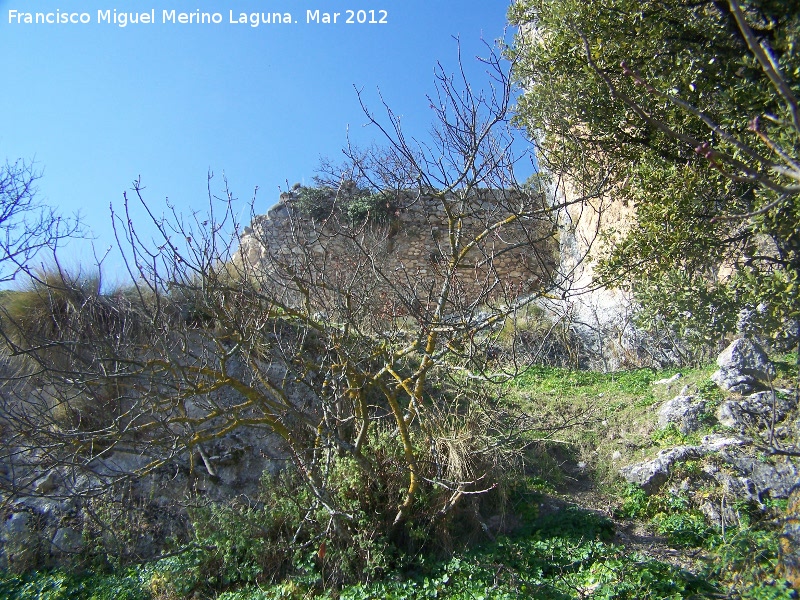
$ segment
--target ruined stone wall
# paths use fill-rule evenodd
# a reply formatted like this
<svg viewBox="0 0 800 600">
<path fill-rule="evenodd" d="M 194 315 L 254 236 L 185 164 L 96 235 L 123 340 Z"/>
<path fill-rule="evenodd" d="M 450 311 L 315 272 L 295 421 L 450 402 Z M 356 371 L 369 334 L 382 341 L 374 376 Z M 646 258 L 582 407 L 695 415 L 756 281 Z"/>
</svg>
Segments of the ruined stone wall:
<svg viewBox="0 0 800 600">
<path fill-rule="evenodd" d="M 441 199 L 412 192 L 397 193 L 392 196 L 387 218 L 380 222 L 354 224 L 332 214 L 330 218 L 315 219 L 303 214 L 297 207 L 300 190 L 281 195 L 281 200 L 264 215 L 256 216 L 240 238 L 240 255 L 247 263 L 267 270 L 293 263 L 297 270 L 312 261 L 318 271 L 324 270 L 331 276 L 342 276 L 365 268 L 364 259 L 371 257 L 373 269 L 385 273 L 396 273 L 396 283 L 411 285 L 417 290 L 434 289 L 451 259 L 450 224 Z M 557 234 L 549 219 L 525 216 L 497 226 L 468 252 L 460 262 L 456 277 L 458 286 L 470 296 L 487 293 L 517 296 L 540 288 L 551 276 L 557 264 Z M 485 190 L 465 200 L 451 199 L 460 218 L 462 243 L 473 239 L 488 227 L 496 225 L 519 211 L 520 199 L 509 193 Z M 337 196 L 334 201 L 347 201 Z"/>
<path fill-rule="evenodd" d="M 549 292 L 536 301 L 551 321 L 565 324 L 580 340 L 581 365 L 609 371 L 638 365 L 669 364 L 674 360 L 671 350 L 635 327 L 633 317 L 637 309 L 625 292 L 595 286 L 594 279 L 597 260 L 608 252 L 634 222 L 634 207 L 622 203 L 610 193 L 604 196 L 588 195 L 584 201 L 579 189 L 563 183 L 542 197 L 542 218 L 522 218 L 497 228 L 465 256 L 453 282 L 457 291 L 446 314 L 463 314 L 469 302 L 509 302 L 532 292 Z M 298 210 L 299 190 L 286 194 L 264 215 L 257 216 L 241 237 L 240 257 L 280 282 L 288 272 L 308 271 L 312 262 L 316 281 L 324 280 L 338 289 L 359 284 L 361 297 L 381 295 L 388 284 L 395 287 L 391 296 L 408 307 L 422 305 L 421 313 L 430 310 L 450 257 L 448 217 L 439 198 L 405 192 L 394 197 L 387 222 L 354 227 L 335 218 L 312 219 Z M 488 226 L 514 213 L 512 196 L 488 189 L 465 202 L 462 208 L 464 239 L 469 239 Z M 396 314 L 396 306 L 387 309 L 386 314 Z M 331 305 L 328 298 L 316 304 Z M 553 206 L 565 207 L 559 210 L 546 210 Z"/>
</svg>

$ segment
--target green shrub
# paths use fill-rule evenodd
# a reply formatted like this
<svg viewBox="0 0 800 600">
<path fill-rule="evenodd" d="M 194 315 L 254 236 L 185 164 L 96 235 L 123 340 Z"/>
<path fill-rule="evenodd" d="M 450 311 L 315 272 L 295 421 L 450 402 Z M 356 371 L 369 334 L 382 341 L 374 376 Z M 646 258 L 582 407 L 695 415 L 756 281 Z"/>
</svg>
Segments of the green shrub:
<svg viewBox="0 0 800 600">
<path fill-rule="evenodd" d="M 149 570 L 147 576 L 152 590 L 184 596 L 203 590 L 222 590 L 247 584 L 279 581 L 290 572 L 296 571 L 302 557 L 298 550 L 311 542 L 310 533 L 298 529 L 311 516 L 318 517 L 307 522 L 317 521 L 320 515 L 309 515 L 305 507 L 313 505 L 306 488 L 287 473 L 274 480 L 266 480 L 262 494 L 256 503 L 236 501 L 224 504 L 210 503 L 190 508 L 190 515 L 193 527 L 193 546 L 186 552 L 154 563 Z"/>
<path fill-rule="evenodd" d="M 347 224 L 356 226 L 368 221 L 372 223 L 387 223 L 391 218 L 393 206 L 391 197 L 384 193 L 357 189 L 347 193 L 339 193 L 331 188 L 300 187 L 298 191 L 294 205 L 300 214 L 318 220 L 324 220 L 334 216 L 339 216 Z"/>
<path fill-rule="evenodd" d="M 530 533 L 513 537 L 499 537 L 495 543 L 480 546 L 443 562 L 425 566 L 412 575 L 370 584 L 342 588 L 340 598 L 358 600 L 378 598 L 403 599 L 451 598 L 456 600 L 534 598 L 538 599 L 567 600 L 579 598 L 678 598 L 689 597 L 713 588 L 701 580 L 672 566 L 632 553 L 625 548 L 606 543 L 611 531 L 611 522 L 592 512 L 575 509 L 565 509 L 538 519 Z"/>
<path fill-rule="evenodd" d="M 378 223 L 383 223 L 390 220 L 392 203 L 388 195 L 381 193 L 374 193 L 364 192 L 351 197 L 346 203 L 346 214 L 349 221 L 355 225 L 368 221 Z"/>
<path fill-rule="evenodd" d="M 576 540 L 599 540 L 606 541 L 612 539 L 614 532 L 614 525 L 611 520 L 594 512 L 571 507 L 569 507 L 542 517 L 535 524 L 534 531 L 540 536 L 551 538 L 562 538 Z"/>
<path fill-rule="evenodd" d="M 196 506 L 190 510 L 193 527 L 192 550 L 156 563 L 148 573 L 151 588 L 180 596 L 224 590 L 245 585 L 278 584 L 290 577 L 313 581 L 322 576 L 327 585 L 337 585 L 345 581 L 372 579 L 388 570 L 396 553 L 385 535 L 389 525 L 375 522 L 373 503 L 391 501 L 359 480 L 359 472 L 346 457 L 338 457 L 331 465 L 332 492 L 335 503 L 354 517 L 351 536 L 336 537 L 329 530 L 331 518 L 295 473 L 287 470 L 276 477 L 265 477 L 259 496 L 246 502 L 212 503 Z"/>
<path fill-rule="evenodd" d="M 720 582 L 738 593 L 742 599 L 763 600 L 787 600 L 798 597 L 796 593 L 786 581 L 775 577 L 777 571 L 779 556 L 779 533 L 772 522 L 767 521 L 754 526 L 745 524 L 737 528 L 729 528 L 723 537 L 721 532 L 709 539 L 706 545 L 713 558 L 708 567 L 707 576 Z"/>
<path fill-rule="evenodd" d="M 701 512 L 693 508 L 689 498 L 666 492 L 648 496 L 639 486 L 629 484 L 621 493 L 621 506 L 616 513 L 617 517 L 642 519 L 650 522 L 656 532 L 665 536 L 670 544 L 679 547 L 702 548 L 706 564 L 700 575 L 719 589 L 729 589 L 737 597 L 745 599 L 777 599 L 786 600 L 797 597 L 786 581 L 776 578 L 779 553 L 779 532 L 772 518 L 782 511 L 785 503 L 781 501 L 770 501 L 766 514 L 762 509 L 746 503 L 735 505 L 740 525 L 723 529 L 710 526 Z"/>
<path fill-rule="evenodd" d="M 652 516 L 653 512 L 651 504 L 653 497 L 647 494 L 641 486 L 628 483 L 625 487 L 621 495 L 622 502 L 620 507 L 615 511 L 615 515 L 619 518 L 627 518 L 631 519 L 636 518 L 642 519 Z"/>
<path fill-rule="evenodd" d="M 334 204 L 336 196 L 335 189 L 327 188 L 301 187 L 298 192 L 295 206 L 301 214 L 317 220 L 324 220 L 331 216 L 335 208 Z"/>
<path fill-rule="evenodd" d="M 658 533 L 666 536 L 670 544 L 683 547 L 696 547 L 701 546 L 713 535 L 713 530 L 707 523 L 704 515 L 698 511 L 692 510 L 685 510 L 669 514 L 659 513 L 652 520 Z"/>
<path fill-rule="evenodd" d="M 671 565 L 634 554 L 600 562 L 591 567 L 593 593 L 590 597 L 594 599 L 617 600 L 662 599 L 676 600 L 686 598 L 714 597 L 702 592 L 715 592 L 714 588 L 703 580 Z"/>
<path fill-rule="evenodd" d="M 78 574 L 61 571 L 34 572 L 23 575 L 16 575 L 0 572 L 0 596 L 5 600 L 148 600 L 151 596 L 144 590 L 136 573 L 132 571 L 121 574 Z"/>
</svg>

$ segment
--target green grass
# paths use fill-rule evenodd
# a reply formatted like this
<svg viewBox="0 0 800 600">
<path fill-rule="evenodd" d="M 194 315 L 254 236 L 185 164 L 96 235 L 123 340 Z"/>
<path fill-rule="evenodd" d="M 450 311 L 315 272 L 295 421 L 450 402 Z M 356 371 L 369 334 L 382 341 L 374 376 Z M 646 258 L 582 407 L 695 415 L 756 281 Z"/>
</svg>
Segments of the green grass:
<svg viewBox="0 0 800 600">
<path fill-rule="evenodd" d="M 720 399 L 714 385 L 708 382 L 714 366 L 681 370 L 682 377 L 670 385 L 654 385 L 655 381 L 673 376 L 678 370 L 639 369 L 609 373 L 578 371 L 556 367 L 536 366 L 517 377 L 510 386 L 509 402 L 528 415 L 529 438 L 533 440 L 554 440 L 542 442 L 551 454 L 555 449 L 559 460 L 586 463 L 585 473 L 601 486 L 608 486 L 617 480 L 619 467 L 648 458 L 657 448 L 669 443 L 685 441 L 683 437 L 671 431 L 658 431 L 655 415 L 661 403 L 676 396 L 688 385 L 689 392 L 707 400 L 708 411 L 712 411 Z M 699 432 L 695 438 L 711 431 L 713 420 L 708 420 L 708 431 Z M 536 474 L 546 477 L 555 472 L 550 469 Z M 537 456 L 537 463 L 544 465 L 548 461 Z"/>
<path fill-rule="evenodd" d="M 578 397 L 595 396 L 602 394 L 620 394 L 647 398 L 652 397 L 652 382 L 662 376 L 651 369 L 641 369 L 608 373 L 589 371 L 580 371 L 556 367 L 533 366 L 515 379 L 514 387 L 519 390 L 559 396 Z"/>
<path fill-rule="evenodd" d="M 783 386 L 790 387 L 796 385 L 800 376 L 798 372 L 798 357 L 797 353 L 789 353 L 773 359 L 776 369 L 776 381 L 779 386 Z"/>
</svg>

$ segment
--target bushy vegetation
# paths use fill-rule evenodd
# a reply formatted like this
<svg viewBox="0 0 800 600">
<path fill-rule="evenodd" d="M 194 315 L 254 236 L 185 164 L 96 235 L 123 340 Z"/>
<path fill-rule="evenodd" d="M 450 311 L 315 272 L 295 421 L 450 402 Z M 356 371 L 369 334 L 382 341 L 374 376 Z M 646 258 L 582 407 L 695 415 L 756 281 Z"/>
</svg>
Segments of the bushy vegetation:
<svg viewBox="0 0 800 600">
<path fill-rule="evenodd" d="M 151 586 L 177 597 L 185 597 L 196 592 L 204 594 L 251 585 L 276 585 L 286 581 L 300 581 L 320 590 L 338 589 L 349 583 L 381 580 L 444 556 L 476 539 L 486 539 L 481 527 L 480 509 L 498 501 L 499 490 L 446 514 L 442 514 L 442 498 L 435 491 L 419 498 L 415 505 L 413 526 L 405 531 L 391 528 L 391 522 L 381 522 L 380 516 L 392 499 L 387 493 L 393 488 L 370 485 L 360 477 L 358 469 L 345 457 L 339 457 L 332 466 L 336 479 L 335 498 L 354 518 L 353 534 L 344 542 L 331 530 L 331 521 L 324 508 L 318 505 L 299 477 L 288 470 L 275 477 L 265 477 L 259 496 L 223 504 L 209 502 L 191 508 L 192 537 L 186 550 L 173 557 L 151 564 L 148 569 Z M 402 470 L 387 455 L 385 463 L 387 479 L 402 477 Z"/>
<path fill-rule="evenodd" d="M 655 429 L 652 407 L 675 391 L 652 384 L 676 372 L 647 369 L 606 373 L 539 365 L 527 369 L 499 388 L 478 386 L 465 377 L 433 371 L 421 390 L 428 410 L 427 432 L 413 430 L 409 441 L 422 479 L 436 483 L 420 490 L 408 506 L 403 528 L 393 522 L 406 487 L 408 462 L 389 423 L 380 389 L 366 389 L 365 401 L 384 412 L 367 447 L 372 470 L 368 474 L 348 452 L 328 451 L 325 466 L 325 501 L 349 516 L 345 533 L 333 532 L 332 516 L 295 468 L 265 479 L 259 495 L 224 503 L 198 502 L 190 509 L 191 537 L 169 556 L 127 570 L 119 563 L 106 574 L 58 571 L 0 575 L 0 594 L 10 599 L 179 600 L 200 598 L 216 600 L 418 598 L 490 599 L 689 598 L 793 599 L 798 597 L 777 570 L 780 503 L 767 507 L 737 506 L 738 522 L 723 528 L 710 522 L 688 497 L 667 489 L 650 497 L 637 487 L 620 486 L 615 477 L 620 460 L 633 461 L 660 447 L 696 442 L 696 438 L 715 429 L 711 418 L 702 431 L 688 438 L 674 427 Z M 95 281 L 80 282 L 60 274 L 47 276 L 27 290 L 3 295 L 4 312 L 22 326 L 32 314 L 31 331 L 37 335 L 77 339 L 87 347 L 98 338 L 136 336 L 145 310 L 133 309 L 145 297 L 118 291 L 105 295 Z M 163 306 L 167 323 L 183 323 L 195 337 L 243 317 L 232 308 L 218 310 L 231 296 L 197 296 L 184 312 L 186 296 L 178 286 L 169 292 L 176 304 Z M 336 324 L 313 323 L 319 334 L 304 336 L 298 350 L 318 357 L 329 351 L 326 329 L 340 350 L 365 343 Z M 112 415 L 98 396 L 79 406 L 74 397 L 69 418 L 55 418 L 55 425 L 73 430 L 106 428 L 100 417 Z M 593 481 L 613 515 L 570 506 L 570 482 L 579 478 Z M 679 551 L 677 558 L 640 546 L 633 551 L 616 533 L 633 521 L 647 528 L 655 540 Z M 710 412 L 721 397 L 707 379 L 710 367 L 686 370 L 680 382 L 708 401 Z M 272 310 L 269 320 L 288 340 L 310 316 Z M 450 506 L 455 491 L 445 482 L 486 481 L 481 493 Z M 422 364 L 417 358 L 397 362 L 397 374 L 404 379 Z M 779 379 L 793 375 L 794 355 L 777 361 Z M 76 343 L 64 359 L 73 368 L 76 357 L 91 357 Z M 680 475 L 696 473 L 700 466 L 686 463 Z"/>
<path fill-rule="evenodd" d="M 316 546 L 294 559 L 294 571 L 272 583 L 253 584 L 253 560 L 242 558 L 259 543 L 251 540 L 252 530 L 242 524 L 241 513 L 220 532 L 227 548 L 242 544 L 224 566 L 231 577 L 219 578 L 220 572 L 211 566 L 222 556 L 216 554 L 219 546 L 197 547 L 185 554 L 151 563 L 117 575 L 76 575 L 63 572 L 37 573 L 26 576 L 0 575 L 0 589 L 9 600 L 85 598 L 93 600 L 166 600 L 201 597 L 222 600 L 251 600 L 317 598 L 363 600 L 374 598 L 405 599 L 445 598 L 464 599 L 497 599 L 528 598 L 562 600 L 585 598 L 632 599 L 714 598 L 734 593 L 736 598 L 789 600 L 797 595 L 786 583 L 774 576 L 777 540 L 774 528 L 747 524 L 722 534 L 705 526 L 692 526 L 679 506 L 675 505 L 671 511 L 672 524 L 664 523 L 663 531 L 687 544 L 700 559 L 695 572 L 623 547 L 614 541 L 615 525 L 607 518 L 583 509 L 569 508 L 525 520 L 514 534 L 482 542 L 441 561 L 422 556 L 411 557 L 376 581 L 332 588 L 324 585 L 326 569 L 337 568 L 335 557 L 321 556 Z M 695 537 L 685 537 L 690 529 Z"/>
<path fill-rule="evenodd" d="M 395 208 L 391 196 L 383 192 L 374 192 L 367 189 L 336 189 L 325 187 L 301 187 L 295 192 L 296 198 L 292 203 L 302 215 L 318 220 L 324 220 L 334 217 L 339 218 L 352 225 L 360 225 L 367 222 L 374 223 L 386 223 L 393 217 Z"/>
<path fill-rule="evenodd" d="M 501 502 L 502 490 L 494 490 L 503 478 L 514 478 L 515 434 L 505 424 L 505 413 L 494 405 L 489 388 L 460 377 L 445 377 L 441 369 L 432 369 L 419 391 L 425 402 L 425 430 L 407 423 L 406 438 L 399 444 L 390 417 L 397 394 L 353 369 L 343 376 L 361 382 L 361 404 L 374 433 L 357 449 L 347 442 L 339 452 L 322 438 L 318 421 L 308 428 L 306 415 L 298 411 L 275 426 L 301 421 L 287 436 L 320 470 L 310 483 L 304 465 L 289 467 L 279 476 L 264 483 L 261 496 L 243 503 L 195 505 L 191 511 L 194 538 L 191 549 L 165 564 L 175 566 L 179 589 L 218 589 L 245 584 L 270 582 L 296 572 L 316 552 L 327 552 L 329 567 L 324 574 L 324 586 L 374 579 L 404 564 L 404 555 L 444 555 L 463 542 L 482 534 L 478 502 Z M 45 395 L 35 391 L 20 402 L 3 406 L 5 415 L 21 433 L 12 443 L 23 441 L 36 448 L 60 439 L 67 453 L 61 465 L 93 457 L 119 445 L 126 449 L 135 444 L 155 456 L 164 440 L 149 435 L 157 409 L 168 411 L 162 416 L 175 434 L 186 418 L 181 406 L 154 407 L 143 417 L 142 381 L 155 387 L 151 400 L 159 402 L 177 392 L 177 403 L 183 401 L 185 384 L 172 378 L 171 372 L 187 379 L 210 375 L 228 384 L 232 380 L 223 357 L 215 372 L 209 362 L 196 369 L 191 361 L 205 353 L 204 343 L 216 351 L 226 332 L 240 335 L 230 324 L 257 317 L 259 328 L 266 322 L 286 346 L 296 344 L 292 361 L 321 368 L 329 360 L 325 329 L 337 338 L 335 351 L 359 356 L 359 370 L 383 367 L 374 357 L 364 359 L 363 350 L 377 341 L 368 334 L 356 337 L 334 323 L 316 325 L 316 336 L 303 327 L 294 311 L 275 311 L 246 284 L 236 292 L 226 277 L 216 290 L 207 278 L 203 290 L 190 284 L 176 285 L 161 296 L 143 294 L 136 288 L 104 292 L 95 278 L 79 279 L 61 271 L 43 273 L 26 289 L 4 295 L 1 308 L 9 338 L 13 338 L 37 378 L 49 371 L 58 377 L 43 380 L 54 390 Z M 179 335 L 196 349 L 182 356 L 189 363 L 165 365 L 158 354 L 151 364 L 145 357 L 166 330 L 164 355 Z M 398 507 L 407 496 L 409 461 L 422 481 L 417 497 L 403 505 L 404 519 L 397 519 Z M 317 375 L 306 382 L 326 402 L 336 395 L 335 382 Z M 394 364 L 395 376 L 411 381 L 421 361 L 408 357 Z M 120 529 L 117 537 L 126 537 L 124 515 L 102 514 L 94 507 L 93 512 Z M 254 380 L 240 374 L 235 384 L 253 394 Z M 363 430 L 336 425 L 337 435 L 363 436 Z M 142 431 L 140 438 L 125 438 L 124 429 Z M 240 312 L 235 302 L 247 302 L 249 313 Z M 340 390 L 352 403 L 354 391 Z M 10 444 L 3 450 L 8 454 L 18 447 Z"/>
<path fill-rule="evenodd" d="M 525 476 L 513 475 L 476 503 L 468 503 L 430 530 L 412 529 L 400 545 L 376 527 L 374 504 L 387 501 L 379 490 L 365 485 L 344 456 L 331 465 L 342 485 L 335 489 L 348 509 L 359 517 L 358 533 L 347 546 L 331 543 L 322 508 L 312 515 L 313 497 L 291 471 L 265 478 L 259 496 L 226 503 L 199 503 L 191 510 L 192 538 L 171 556 L 112 574 L 79 574 L 59 571 L 0 576 L 0 589 L 8 598 L 54 600 L 71 597 L 170 600 L 189 598 L 240 600 L 320 598 L 488 598 L 552 598 L 735 598 L 787 600 L 798 597 L 778 571 L 780 518 L 786 502 L 771 502 L 761 507 L 741 502 L 735 507 L 739 522 L 722 527 L 708 522 L 691 498 L 669 485 L 651 496 L 635 485 L 620 485 L 611 474 L 613 461 L 595 427 L 618 432 L 625 422 L 652 419 L 651 406 L 665 392 L 651 382 L 672 373 L 647 370 L 604 374 L 541 366 L 518 377 L 505 400 L 508 410 L 528 411 L 534 401 L 564 406 L 614 397 L 616 402 L 593 415 L 582 426 L 559 428 L 557 442 L 535 427 L 526 433 L 532 441 L 525 455 Z M 574 464 L 589 458 L 584 477 L 593 477 L 604 506 L 614 509 L 611 514 L 570 505 Z M 652 542 L 631 547 L 623 544 L 618 530 L 634 523 L 647 527 Z M 434 495 L 423 495 L 416 500 L 421 514 L 438 506 Z M 683 379 L 703 386 L 708 370 L 687 371 Z M 674 475 L 678 479 L 700 473 L 699 465 L 688 462 Z M 655 429 L 639 441 L 652 448 L 662 443 Z M 588 450 L 588 440 L 599 440 L 597 455 Z M 658 545 L 679 551 L 659 552 Z M 777 362 L 791 364 L 793 355 Z"/>
<path fill-rule="evenodd" d="M 637 518 L 650 522 L 654 530 L 665 537 L 669 544 L 701 553 L 700 574 L 716 584 L 718 589 L 735 591 L 743 598 L 796 598 L 797 594 L 786 581 L 777 576 L 781 519 L 785 503 L 778 502 L 765 508 L 740 502 L 736 508 L 738 524 L 725 528 L 710 525 L 702 513 L 691 507 L 688 497 L 666 491 L 652 496 L 647 495 L 637 486 L 630 485 L 622 490 L 617 515 L 624 518 Z"/>
<path fill-rule="evenodd" d="M 117 575 L 113 574 L 80 574 L 61 571 L 35 572 L 24 575 L 0 574 L 0 596 L 7 600 L 148 600 L 152 598 L 135 572 L 131 571 Z"/>
<path fill-rule="evenodd" d="M 512 93 L 507 69 L 496 54 L 484 61 L 492 81 L 485 93 L 438 70 L 437 143 L 413 148 L 389 110 L 383 127 L 369 111 L 366 115 L 387 138 L 385 149 L 345 150 L 347 161 L 336 180 L 338 187 L 300 188 L 295 195 L 301 211 L 287 211 L 295 231 L 301 231 L 304 210 L 314 218 L 337 217 L 312 243 L 263 249 L 257 261 L 239 252 L 236 232 L 243 231 L 229 193 L 210 195 L 208 212 L 157 218 L 149 209 L 138 180 L 131 195 L 146 207 L 158 239 L 138 233 L 129 202 L 113 222 L 130 278 L 123 292 L 104 291 L 97 281 L 55 270 L 32 278 L 30 288 L 6 297 L 0 308 L 5 343 L 14 361 L 32 363 L 31 378 L 8 388 L 3 417 L 13 435 L 0 441 L 4 458 L 23 456 L 27 489 L 0 478 L 0 488 L 12 498 L 80 480 L 84 488 L 64 492 L 81 500 L 93 484 L 98 495 L 116 484 L 171 469 L 186 479 L 189 498 L 200 470 L 209 485 L 217 484 L 219 465 L 230 459 L 207 452 L 239 435 L 251 440 L 237 449 L 265 469 L 277 463 L 294 479 L 282 492 L 296 504 L 286 507 L 269 494 L 261 507 L 195 507 L 195 543 L 204 552 L 185 556 L 198 563 L 185 571 L 212 578 L 219 587 L 271 581 L 294 569 L 298 551 L 333 556 L 322 580 L 325 588 L 374 579 L 403 563 L 403 556 L 447 554 L 463 540 L 484 535 L 481 502 L 502 504 L 504 478 L 514 478 L 520 441 L 488 382 L 493 377 L 486 360 L 492 327 L 559 282 L 557 274 L 547 271 L 535 293 L 519 299 L 494 279 L 501 255 L 495 233 L 519 225 L 508 248 L 524 247 L 536 255 L 543 238 L 554 238 L 558 208 L 544 203 L 544 191 L 516 182 L 508 115 Z M 442 259 L 427 277 L 417 266 L 380 260 L 376 252 L 386 228 L 366 228 L 363 223 L 389 214 L 391 189 L 428 197 L 448 234 L 439 241 Z M 104 462 L 117 451 L 126 456 L 127 470 Z M 487 187 L 498 191 L 490 201 L 477 201 Z M 318 251 L 325 239 L 334 241 L 335 252 Z M 42 472 L 52 481 L 30 490 Z M 360 189 L 351 179 L 370 183 Z"/>
<path fill-rule="evenodd" d="M 600 0 L 585 2 L 566 0 L 515 0 L 508 15 L 521 28 L 510 51 L 523 92 L 516 117 L 537 140 L 539 162 L 580 189 L 594 190 L 601 186 L 610 199 L 631 207 L 637 226 L 627 229 L 602 260 L 603 281 L 630 288 L 646 310 L 639 317 L 651 323 L 669 323 L 686 341 L 715 344 L 736 326 L 792 346 L 797 343 L 798 296 L 796 290 L 800 261 L 798 173 L 798 117 L 800 12 L 796 0 L 698 1 Z"/>
</svg>

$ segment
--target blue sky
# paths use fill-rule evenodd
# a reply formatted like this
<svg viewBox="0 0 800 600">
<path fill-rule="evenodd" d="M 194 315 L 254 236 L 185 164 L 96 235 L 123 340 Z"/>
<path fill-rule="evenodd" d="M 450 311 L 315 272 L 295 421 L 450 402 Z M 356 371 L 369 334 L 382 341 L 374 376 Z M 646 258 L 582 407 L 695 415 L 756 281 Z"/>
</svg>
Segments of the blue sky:
<svg viewBox="0 0 800 600">
<path fill-rule="evenodd" d="M 35 160 L 44 175 L 39 185 L 41 199 L 67 213 L 81 212 L 100 252 L 112 244 L 108 203 L 121 204 L 122 194 L 140 175 L 152 210 L 162 212 L 166 197 L 182 211 L 202 208 L 206 202 L 206 172 L 225 173 L 235 195 L 246 202 L 258 185 L 257 212 L 263 212 L 277 200 L 280 189 L 297 182 L 310 183 L 321 156 L 337 158 L 349 132 L 360 143 L 378 140 L 376 131 L 365 129 L 354 86 L 363 90 L 370 105 L 379 109 L 378 89 L 412 133 L 423 134 L 433 119 L 424 96 L 433 91 L 433 71 L 438 59 L 448 71 L 456 68 L 457 45 L 452 36 L 459 36 L 468 72 L 479 80 L 483 69 L 473 57 L 487 53 L 481 39 L 491 42 L 503 36 L 507 3 L 473 0 L 450 2 L 415 0 L 273 0 L 216 2 L 92 0 L 0 0 L 0 54 L 3 58 L 3 92 L 0 96 L 0 158 Z M 9 12 L 85 12 L 91 16 L 91 24 L 9 24 Z M 157 23 L 126 26 L 96 23 L 98 10 L 155 11 Z M 298 24 L 267 25 L 229 24 L 229 12 L 290 12 Z M 224 21 L 217 25 L 161 24 L 162 10 L 220 12 Z M 387 24 L 344 24 L 347 9 L 386 10 Z M 342 13 L 339 24 L 306 24 L 306 10 Z M 71 252 L 86 255 L 86 247 Z"/>
</svg>

